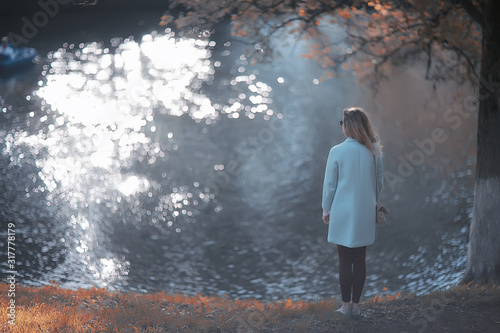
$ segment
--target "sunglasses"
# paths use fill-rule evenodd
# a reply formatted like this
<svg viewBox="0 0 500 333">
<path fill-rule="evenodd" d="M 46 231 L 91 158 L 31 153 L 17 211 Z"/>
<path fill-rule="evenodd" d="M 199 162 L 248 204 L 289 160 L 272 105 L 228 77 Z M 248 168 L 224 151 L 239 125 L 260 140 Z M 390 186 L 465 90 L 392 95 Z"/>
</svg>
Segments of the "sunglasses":
<svg viewBox="0 0 500 333">
<path fill-rule="evenodd" d="M 340 126 L 343 126 L 343 120 L 340 120 Z"/>
</svg>

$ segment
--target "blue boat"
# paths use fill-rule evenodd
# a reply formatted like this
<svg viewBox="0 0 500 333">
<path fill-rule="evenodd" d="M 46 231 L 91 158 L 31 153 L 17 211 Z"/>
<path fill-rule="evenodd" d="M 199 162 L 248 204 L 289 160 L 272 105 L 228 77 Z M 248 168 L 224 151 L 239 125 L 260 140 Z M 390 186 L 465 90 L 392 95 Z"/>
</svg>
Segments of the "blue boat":
<svg viewBox="0 0 500 333">
<path fill-rule="evenodd" d="M 38 53 L 34 48 L 22 47 L 14 48 L 14 56 L 12 57 L 2 54 L 0 54 L 0 71 L 5 71 L 13 69 L 19 69 L 19 68 L 27 65 L 32 64 L 32 60 L 35 58 Z"/>
</svg>

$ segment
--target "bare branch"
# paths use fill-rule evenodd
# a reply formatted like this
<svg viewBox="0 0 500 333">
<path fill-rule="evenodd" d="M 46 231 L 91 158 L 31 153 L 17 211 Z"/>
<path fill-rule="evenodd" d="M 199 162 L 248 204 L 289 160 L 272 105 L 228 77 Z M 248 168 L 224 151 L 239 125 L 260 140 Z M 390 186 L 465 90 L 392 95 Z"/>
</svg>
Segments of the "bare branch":
<svg viewBox="0 0 500 333">
<path fill-rule="evenodd" d="M 432 40 L 427 46 L 427 55 L 428 57 L 426 69 L 426 79 L 429 79 L 430 77 L 430 72 L 432 65 Z"/>
<path fill-rule="evenodd" d="M 478 24 L 482 26 L 483 24 L 483 14 L 480 9 L 477 8 L 472 1 L 473 0 L 458 0 L 458 1 L 461 6 Z"/>
<path fill-rule="evenodd" d="M 465 59 L 469 65 L 470 69 L 475 77 L 479 80 L 479 76 L 475 70 L 476 66 L 468 55 L 461 49 L 457 47 L 450 47 L 447 43 L 443 43 L 443 47 L 446 49 L 452 50 L 454 51 Z"/>
</svg>

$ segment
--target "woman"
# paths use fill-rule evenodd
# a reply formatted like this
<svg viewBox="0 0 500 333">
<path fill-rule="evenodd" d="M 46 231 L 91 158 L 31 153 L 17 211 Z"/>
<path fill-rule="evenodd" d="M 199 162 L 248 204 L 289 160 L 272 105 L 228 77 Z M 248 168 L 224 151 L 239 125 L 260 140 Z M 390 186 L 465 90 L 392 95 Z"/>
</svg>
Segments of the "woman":
<svg viewBox="0 0 500 333">
<path fill-rule="evenodd" d="M 379 141 L 378 135 L 366 113 L 361 107 L 344 109 L 343 118 L 340 122 L 344 135 L 348 138 L 343 142 L 331 148 L 328 158 L 324 178 L 322 204 L 324 223 L 329 224 L 328 235 L 328 242 L 337 244 L 339 260 L 339 279 L 343 303 L 342 307 L 336 311 L 346 314 L 361 315 L 358 306 L 366 275 L 366 247 L 374 242 L 375 236 L 376 214 L 376 203 L 383 181 L 382 147 Z M 378 193 L 377 191 L 376 178 L 378 182 Z"/>
</svg>

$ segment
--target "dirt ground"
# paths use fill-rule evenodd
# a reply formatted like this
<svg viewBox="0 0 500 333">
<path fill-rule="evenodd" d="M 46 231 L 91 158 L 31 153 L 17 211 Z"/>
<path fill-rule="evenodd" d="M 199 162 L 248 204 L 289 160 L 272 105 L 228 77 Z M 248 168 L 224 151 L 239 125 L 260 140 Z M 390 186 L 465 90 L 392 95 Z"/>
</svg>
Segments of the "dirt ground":
<svg viewBox="0 0 500 333">
<path fill-rule="evenodd" d="M 272 329 L 262 332 L 367 332 L 371 333 L 382 332 L 387 333 L 398 332 L 403 333 L 422 332 L 489 332 L 500 333 L 500 292 L 493 293 L 479 290 L 475 293 L 473 289 L 468 293 L 451 291 L 423 296 L 407 296 L 400 299 L 366 304 L 362 304 L 362 317 L 349 317 L 336 313 L 332 314 L 332 318 L 324 321 L 312 321 L 301 330 L 297 324 L 293 328 Z M 296 318 L 297 323 L 303 320 L 307 321 L 307 318 Z"/>
<path fill-rule="evenodd" d="M 360 302 L 361 316 L 345 316 L 335 311 L 340 305 L 338 300 L 331 299 L 315 302 L 305 302 L 288 300 L 267 302 L 250 299 L 231 299 L 218 297 L 170 295 L 164 293 L 148 294 L 121 293 L 99 288 L 72 290 L 51 286 L 35 287 L 17 286 L 15 306 L 16 322 L 12 325 L 5 321 L 0 322 L 0 332 L 24 333 L 39 332 L 73 333 L 78 332 L 121 332 L 244 333 L 285 333 L 358 332 L 365 333 L 481 332 L 500 333 L 500 285 L 479 286 L 472 286 L 458 285 L 446 290 L 418 296 L 411 294 L 381 295 Z M 8 318 L 9 297 L 7 284 L 0 282 L 0 318 Z"/>
</svg>

